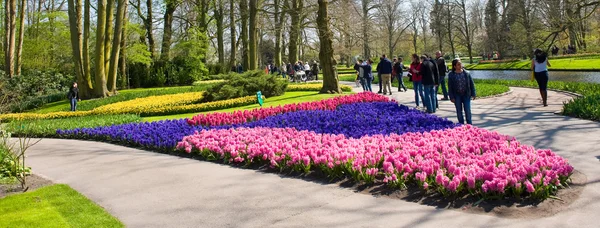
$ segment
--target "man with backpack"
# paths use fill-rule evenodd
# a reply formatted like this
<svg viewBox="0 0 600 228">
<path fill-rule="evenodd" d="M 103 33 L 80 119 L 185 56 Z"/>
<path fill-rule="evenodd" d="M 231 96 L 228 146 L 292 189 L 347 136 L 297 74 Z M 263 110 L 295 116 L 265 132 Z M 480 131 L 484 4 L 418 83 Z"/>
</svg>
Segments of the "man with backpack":
<svg viewBox="0 0 600 228">
<path fill-rule="evenodd" d="M 422 82 L 424 90 L 424 103 L 428 113 L 435 113 L 437 104 L 437 95 L 434 88 L 436 86 L 439 84 L 439 72 L 437 68 L 437 64 L 430 58 L 426 55 L 422 55 L 420 58 L 422 62 L 420 74 L 422 75 Z"/>
<path fill-rule="evenodd" d="M 390 60 L 386 58 L 386 55 L 382 55 L 381 60 L 378 65 L 377 68 L 379 83 L 380 88 L 379 89 L 378 93 L 382 93 L 382 86 L 384 95 L 387 94 L 388 89 L 389 87 L 389 95 L 392 95 L 391 86 L 391 84 L 392 64 Z"/>
<path fill-rule="evenodd" d="M 447 66 L 445 60 L 442 56 L 442 55 L 441 51 L 437 51 L 436 54 L 436 62 L 439 73 L 439 83 L 440 83 L 436 88 L 436 95 L 439 90 L 440 85 L 441 86 L 443 95 L 444 97 L 440 100 L 445 100 L 443 101 L 449 100 L 448 97 L 448 93 L 445 80 L 446 74 L 448 70 L 447 71 Z"/>
</svg>

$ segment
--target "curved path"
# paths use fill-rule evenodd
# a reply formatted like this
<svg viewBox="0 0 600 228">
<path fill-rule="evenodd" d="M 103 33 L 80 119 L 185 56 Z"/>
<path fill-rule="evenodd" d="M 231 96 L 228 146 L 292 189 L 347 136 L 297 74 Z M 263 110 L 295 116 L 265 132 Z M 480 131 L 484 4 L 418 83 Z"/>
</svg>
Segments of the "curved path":
<svg viewBox="0 0 600 228">
<path fill-rule="evenodd" d="M 549 91 L 549 107 L 541 107 L 536 89 L 512 88 L 513 93 L 500 97 L 473 101 L 474 125 L 516 136 L 521 142 L 541 148 L 549 148 L 569 159 L 572 165 L 587 176 L 588 183 L 578 200 L 571 204 L 569 209 L 551 217 L 536 219 L 509 219 L 488 215 L 471 214 L 403 201 L 356 193 L 351 189 L 341 188 L 334 184 L 323 184 L 266 173 L 150 152 L 103 143 L 69 140 L 45 139 L 29 151 L 28 163 L 35 172 L 60 183 L 66 183 L 102 206 L 130 227 L 460 227 L 594 227 L 600 214 L 600 150 L 600 123 L 556 115 L 552 113 L 560 110 L 563 101 L 570 99 L 567 95 Z M 453 107 L 450 102 L 442 102 L 437 115 L 454 118 Z M 394 92 L 394 98 L 400 102 L 412 106 L 412 91 L 405 93 Z"/>
</svg>

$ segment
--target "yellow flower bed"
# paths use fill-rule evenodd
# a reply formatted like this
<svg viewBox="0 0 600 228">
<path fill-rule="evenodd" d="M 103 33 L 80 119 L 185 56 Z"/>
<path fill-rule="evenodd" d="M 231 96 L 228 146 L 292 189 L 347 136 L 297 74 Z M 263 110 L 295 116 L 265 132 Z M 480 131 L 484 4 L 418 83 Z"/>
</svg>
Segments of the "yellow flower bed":
<svg viewBox="0 0 600 228">
<path fill-rule="evenodd" d="M 144 113 L 152 109 L 160 109 L 169 107 L 176 106 L 186 105 L 198 102 L 203 98 L 203 92 L 191 92 L 189 93 L 173 94 L 169 95 L 153 96 L 143 98 L 139 98 L 127 101 L 119 102 L 107 105 L 102 106 L 94 109 L 93 112 L 96 114 L 126 114 L 124 113 L 137 114 Z"/>
<path fill-rule="evenodd" d="M 235 107 L 253 104 L 257 102 L 256 96 L 248 96 L 244 97 L 220 101 L 193 104 L 189 101 L 193 99 L 179 99 L 180 103 L 186 103 L 188 104 L 171 105 L 163 105 L 169 103 L 175 104 L 175 101 L 157 101 L 156 103 L 164 104 L 160 106 L 153 104 L 149 104 L 145 101 L 141 102 L 148 105 L 144 107 L 139 105 L 134 108 L 130 107 L 116 106 L 117 103 L 106 106 L 114 106 L 111 109 L 100 107 L 91 111 L 63 112 L 57 112 L 41 114 L 35 113 L 13 113 L 0 115 L 0 122 L 4 122 L 24 120 L 41 119 L 52 119 L 84 116 L 91 115 L 95 115 L 124 113 L 137 114 L 143 117 L 148 116 L 157 116 L 174 114 L 198 112 L 210 111 Z M 119 107 L 123 108 L 120 111 L 115 109 Z M 172 100 L 174 97 L 169 95 Z M 187 93 L 188 97 L 191 93 Z M 118 102 L 122 104 L 126 102 Z"/>
<path fill-rule="evenodd" d="M 257 102 L 256 96 L 248 96 L 244 97 L 225 100 L 212 102 L 193 104 L 176 106 L 164 107 L 152 109 L 145 110 L 144 112 L 139 113 L 141 117 L 152 116 L 157 116 L 174 114 L 187 113 L 200 112 L 217 110 L 236 107 L 253 104 Z"/>
<path fill-rule="evenodd" d="M 289 84 L 286 89 L 286 91 L 320 91 L 321 87 L 322 89 L 322 84 Z M 348 92 L 352 91 L 352 87 L 345 85 L 340 85 L 340 89 L 343 91 Z"/>
<path fill-rule="evenodd" d="M 44 114 L 34 113 L 14 113 L 4 114 L 0 115 L 0 122 L 18 121 L 22 120 L 41 119 L 54 119 L 59 118 L 78 117 L 90 115 L 92 114 L 92 111 L 79 111 L 75 112 L 61 111 L 62 112 L 42 113 Z"/>
</svg>

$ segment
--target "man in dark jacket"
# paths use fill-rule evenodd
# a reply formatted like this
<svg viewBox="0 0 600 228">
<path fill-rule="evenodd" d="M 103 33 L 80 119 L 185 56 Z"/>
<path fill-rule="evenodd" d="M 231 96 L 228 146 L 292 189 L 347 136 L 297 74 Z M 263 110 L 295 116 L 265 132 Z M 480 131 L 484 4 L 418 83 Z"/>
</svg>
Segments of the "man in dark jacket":
<svg viewBox="0 0 600 228">
<path fill-rule="evenodd" d="M 383 93 L 386 95 L 389 87 L 389 92 L 390 96 L 392 94 L 391 87 L 391 82 L 392 64 L 390 60 L 386 58 L 386 55 L 381 55 L 383 56 L 379 59 L 381 60 L 378 65 L 377 68 L 379 84 L 379 89 L 378 93 L 382 93 L 382 86 L 383 88 Z"/>
<path fill-rule="evenodd" d="M 435 113 L 436 109 L 437 95 L 435 92 L 434 86 L 439 85 L 439 73 L 437 67 L 430 58 L 429 59 L 427 55 L 423 55 L 420 57 L 422 62 L 420 74 L 422 75 L 422 82 L 424 89 L 424 103 L 428 113 Z"/>
<path fill-rule="evenodd" d="M 437 51 L 436 54 L 436 63 L 438 68 L 439 74 L 439 83 L 440 83 L 436 88 L 436 94 L 439 90 L 440 85 L 441 86 L 443 95 L 444 97 L 440 100 L 449 100 L 448 97 L 448 93 L 445 80 L 447 70 L 447 66 L 445 61 L 442 55 L 441 51 Z"/>
</svg>

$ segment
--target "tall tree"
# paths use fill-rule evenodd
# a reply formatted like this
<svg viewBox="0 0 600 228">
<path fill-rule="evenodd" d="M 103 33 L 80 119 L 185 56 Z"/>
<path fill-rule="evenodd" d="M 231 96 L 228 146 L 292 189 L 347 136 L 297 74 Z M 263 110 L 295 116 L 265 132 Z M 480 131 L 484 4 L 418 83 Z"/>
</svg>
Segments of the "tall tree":
<svg viewBox="0 0 600 228">
<path fill-rule="evenodd" d="M 4 42 L 5 56 L 5 72 L 11 79 L 14 75 L 15 58 L 14 60 L 16 33 L 16 0 L 5 0 L 5 22 L 4 26 L 5 38 Z"/>
<path fill-rule="evenodd" d="M 293 64 L 298 61 L 298 52 L 300 33 L 301 17 L 303 9 L 303 0 L 290 0 L 291 6 L 288 7 L 288 11 L 291 19 L 291 25 L 289 35 L 288 61 Z"/>
<path fill-rule="evenodd" d="M 79 85 L 80 97 L 84 98 L 88 98 L 90 94 L 90 83 L 89 78 L 86 78 L 85 66 L 83 60 L 83 51 L 82 28 L 82 4 L 81 0 L 68 0 L 68 12 L 70 28 L 70 34 L 72 50 L 73 59 L 75 68 L 76 80 Z"/>
<path fill-rule="evenodd" d="M 250 64 L 248 69 L 251 70 L 257 69 L 258 65 L 258 53 L 257 51 L 258 39 L 257 22 L 258 4 L 257 0 L 249 0 L 249 57 L 249 64 Z"/>
<path fill-rule="evenodd" d="M 97 9 L 97 26 L 96 30 L 95 69 L 95 76 L 94 97 L 106 97 L 108 94 L 108 90 L 106 85 L 107 81 L 106 76 L 105 62 L 107 57 L 105 54 L 105 45 L 106 33 L 107 15 L 107 0 L 98 0 Z"/>
<path fill-rule="evenodd" d="M 317 24 L 320 47 L 319 58 L 323 71 L 323 86 L 319 93 L 341 93 L 336 67 L 337 64 L 334 58 L 333 53 L 334 55 L 332 40 L 332 36 L 329 24 L 329 19 L 327 9 L 328 4 L 327 0 L 318 0 Z"/>
<path fill-rule="evenodd" d="M 449 42 L 453 58 L 455 55 L 456 57 L 456 51 L 455 46 L 453 21 L 454 19 L 453 15 L 454 5 L 450 0 L 445 0 L 444 5 L 445 23 L 446 31 L 448 38 L 448 42 Z"/>
<path fill-rule="evenodd" d="M 371 52 L 370 44 L 369 35 L 370 37 L 369 30 L 371 19 L 371 11 L 377 7 L 377 5 L 373 4 L 373 0 L 361 0 L 361 8 L 362 12 L 361 16 L 362 22 L 362 28 L 363 50 L 363 58 L 370 58 L 371 55 L 370 50 Z"/>
<path fill-rule="evenodd" d="M 240 34 L 242 42 L 242 57 L 243 69 L 246 70 L 248 69 L 250 65 L 249 58 L 249 53 L 248 32 L 248 0 L 240 0 L 240 4 L 239 5 L 240 9 L 241 25 L 241 34 Z"/>
<path fill-rule="evenodd" d="M 415 23 L 413 18 L 412 22 L 407 25 L 403 25 L 402 23 L 406 18 L 402 17 L 404 12 L 401 11 L 401 6 L 404 2 L 404 0 L 379 0 L 378 8 L 379 16 L 385 26 L 385 30 L 387 34 L 388 56 L 392 57 L 395 49 L 400 39 L 403 35 L 407 28 L 413 23 Z"/>
<path fill-rule="evenodd" d="M 136 9 L 137 15 L 142 21 L 146 30 L 147 44 L 152 59 L 155 59 L 155 50 L 156 52 L 155 44 L 155 40 L 153 32 L 154 30 L 153 5 L 152 0 L 146 0 L 146 14 L 142 13 L 142 8 L 140 0 L 131 0 L 130 4 Z M 88 1 L 90 0 L 85 0 Z"/>
<path fill-rule="evenodd" d="M 230 37 L 230 46 L 231 44 L 230 59 L 229 66 L 234 66 L 236 62 L 236 53 L 237 49 L 236 40 L 236 31 L 235 10 L 235 0 L 229 0 L 229 7 Z"/>
<path fill-rule="evenodd" d="M 439 1 L 441 0 L 435 0 L 431 13 L 432 22 L 431 27 L 432 31 L 437 39 L 438 45 L 438 50 L 442 52 L 443 50 L 443 42 L 445 35 L 444 17 L 444 9 L 443 4 Z M 492 1 L 494 0 L 489 0 Z"/>
<path fill-rule="evenodd" d="M 166 0 L 166 7 L 164 17 L 163 35 L 161 51 L 160 59 L 163 61 L 169 61 L 172 36 L 172 32 L 173 20 L 174 13 L 179 3 L 178 0 Z"/>
<path fill-rule="evenodd" d="M 20 0 L 19 9 L 19 40 L 17 46 L 16 53 L 17 51 L 15 66 L 16 70 L 15 74 L 17 75 L 21 75 L 22 57 L 23 42 L 25 29 L 25 13 L 27 9 L 27 4 L 25 0 Z"/>
<path fill-rule="evenodd" d="M 469 61 L 472 65 L 473 61 L 472 51 L 473 47 L 473 35 L 477 29 L 476 24 L 472 20 L 471 14 L 473 14 L 474 10 L 479 10 L 479 7 L 471 6 L 470 11 L 466 3 L 466 0 L 456 0 L 455 5 L 456 3 L 456 12 L 460 12 L 458 16 L 460 23 L 456 23 L 456 27 L 459 33 L 459 39 L 462 41 L 463 45 L 467 47 L 467 51 L 469 56 Z"/>
<path fill-rule="evenodd" d="M 120 48 L 123 31 L 126 18 L 125 17 L 125 12 L 127 8 L 127 0 L 117 0 L 117 12 L 114 30 L 114 38 L 112 42 L 112 48 L 110 56 L 110 62 L 108 70 L 108 88 L 110 92 L 115 93 L 117 88 L 117 79 L 118 65 L 121 48 Z"/>
<path fill-rule="evenodd" d="M 282 4 L 282 0 L 274 0 L 274 14 L 275 36 L 275 55 L 274 62 L 276 66 L 280 66 L 282 62 L 282 29 L 283 21 L 285 17 L 285 13 L 282 12 Z M 287 5 L 287 3 L 283 4 L 283 5 Z"/>
<path fill-rule="evenodd" d="M 223 0 L 213 0 L 213 17 L 214 17 L 217 30 L 216 29 L 217 44 L 218 62 L 220 66 L 221 73 L 224 73 L 225 68 L 225 63 L 224 40 L 224 26 L 225 28 L 224 21 L 224 11 Z"/>
</svg>

